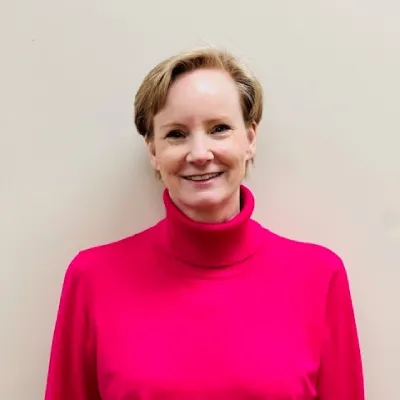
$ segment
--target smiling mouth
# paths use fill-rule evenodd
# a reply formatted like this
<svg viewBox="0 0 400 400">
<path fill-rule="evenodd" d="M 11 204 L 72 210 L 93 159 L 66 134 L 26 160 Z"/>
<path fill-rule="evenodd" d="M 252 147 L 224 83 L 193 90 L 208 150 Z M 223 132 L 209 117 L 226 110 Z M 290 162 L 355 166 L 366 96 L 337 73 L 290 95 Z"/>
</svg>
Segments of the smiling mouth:
<svg viewBox="0 0 400 400">
<path fill-rule="evenodd" d="M 193 181 L 207 181 L 215 178 L 221 175 L 222 175 L 223 172 L 217 172 L 219 173 L 215 173 L 203 174 L 195 175 L 183 176 L 182 178 L 186 180 Z"/>
</svg>

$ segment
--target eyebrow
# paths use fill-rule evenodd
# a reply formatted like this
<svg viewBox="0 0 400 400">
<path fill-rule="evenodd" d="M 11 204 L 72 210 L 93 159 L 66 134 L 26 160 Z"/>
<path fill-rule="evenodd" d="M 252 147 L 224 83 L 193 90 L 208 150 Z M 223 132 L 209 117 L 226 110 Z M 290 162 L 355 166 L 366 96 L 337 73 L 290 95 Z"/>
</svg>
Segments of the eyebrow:
<svg viewBox="0 0 400 400">
<path fill-rule="evenodd" d="M 161 128 L 166 128 L 179 127 L 183 127 L 181 128 L 185 127 L 185 125 L 181 123 L 173 122 L 169 122 L 167 123 L 166 123 L 162 125 L 161 124 Z"/>
<path fill-rule="evenodd" d="M 219 117 L 211 118 L 206 120 L 205 122 L 207 125 L 211 125 L 216 123 L 220 123 L 224 121 L 231 119 L 226 116 L 221 116 Z M 183 128 L 187 126 L 186 125 L 182 123 L 176 122 L 167 122 L 160 127 L 162 128 L 181 127 Z"/>
</svg>

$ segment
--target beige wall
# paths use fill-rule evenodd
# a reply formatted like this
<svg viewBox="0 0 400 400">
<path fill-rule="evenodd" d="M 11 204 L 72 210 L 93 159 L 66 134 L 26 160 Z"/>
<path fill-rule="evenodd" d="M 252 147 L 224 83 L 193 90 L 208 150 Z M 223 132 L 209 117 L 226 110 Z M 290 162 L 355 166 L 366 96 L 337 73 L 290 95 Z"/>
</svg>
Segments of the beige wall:
<svg viewBox="0 0 400 400">
<path fill-rule="evenodd" d="M 266 95 L 265 117 L 261 126 L 257 161 L 249 182 L 257 197 L 256 218 L 280 234 L 328 245 L 346 260 L 352 288 L 364 358 L 368 400 L 399 400 L 400 358 L 400 77 L 400 3 L 394 0 L 215 1 L 204 0 L 202 5 L 185 1 L 14 0 L 0 4 L 0 387 L 0 399 L 33 400 L 42 398 L 52 331 L 64 270 L 78 249 L 123 237 L 148 226 L 162 215 L 160 193 L 145 157 L 143 145 L 131 122 L 131 102 L 142 77 L 156 62 L 178 50 L 205 43 L 225 45 L 245 57 L 262 79 Z"/>
</svg>

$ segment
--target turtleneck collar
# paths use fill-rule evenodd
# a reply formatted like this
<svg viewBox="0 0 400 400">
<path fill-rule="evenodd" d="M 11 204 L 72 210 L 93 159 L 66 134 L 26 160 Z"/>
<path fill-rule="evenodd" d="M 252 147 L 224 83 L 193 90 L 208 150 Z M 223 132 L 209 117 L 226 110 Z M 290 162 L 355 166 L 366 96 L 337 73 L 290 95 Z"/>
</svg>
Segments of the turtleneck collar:
<svg viewBox="0 0 400 400">
<path fill-rule="evenodd" d="M 226 267 L 243 261 L 252 255 L 258 249 L 263 238 L 263 228 L 251 218 L 254 208 L 254 198 L 250 190 L 242 185 L 240 191 L 241 210 L 233 219 L 219 223 L 207 223 L 194 221 L 181 212 L 171 199 L 166 189 L 163 196 L 166 212 L 166 218 L 162 221 L 163 231 L 163 241 L 167 251 L 175 257 L 180 260 L 193 265 L 205 267 Z"/>
</svg>

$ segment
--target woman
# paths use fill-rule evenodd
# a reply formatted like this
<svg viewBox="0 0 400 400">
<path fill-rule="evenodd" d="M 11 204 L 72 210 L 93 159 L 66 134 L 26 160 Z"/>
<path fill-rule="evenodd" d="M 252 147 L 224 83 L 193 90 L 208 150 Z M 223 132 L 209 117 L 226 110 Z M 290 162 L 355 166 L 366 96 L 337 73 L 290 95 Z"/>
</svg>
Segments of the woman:
<svg viewBox="0 0 400 400">
<path fill-rule="evenodd" d="M 256 78 L 229 53 L 207 48 L 176 55 L 156 66 L 144 79 L 135 99 L 135 122 L 139 133 L 144 137 L 152 164 L 165 186 L 164 198 L 166 217 L 156 225 L 127 239 L 80 252 L 67 269 L 54 336 L 45 400 L 94 400 L 225 399 L 360 400 L 364 398 L 361 359 L 351 297 L 345 269 L 339 257 L 321 246 L 297 242 L 278 236 L 251 219 L 254 206 L 253 194 L 242 184 L 248 165 L 255 156 L 257 127 L 262 117 L 262 90 Z"/>
</svg>

